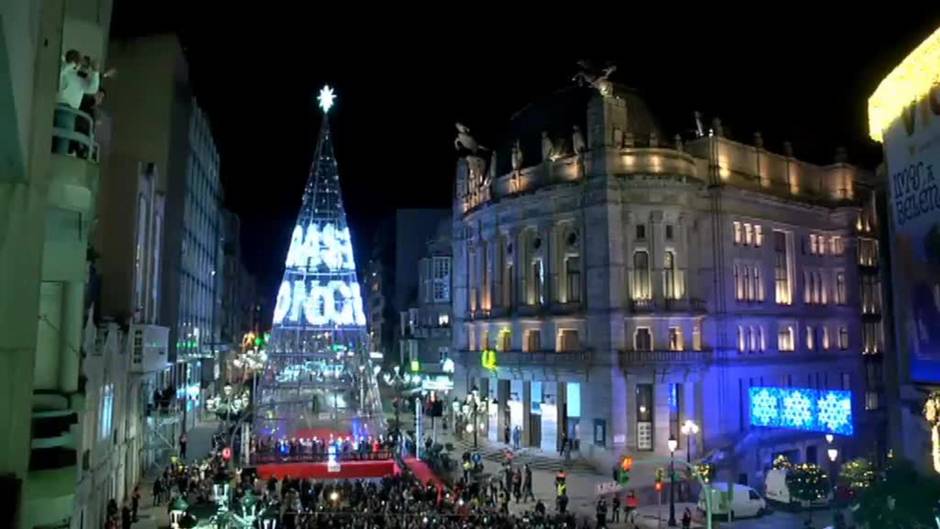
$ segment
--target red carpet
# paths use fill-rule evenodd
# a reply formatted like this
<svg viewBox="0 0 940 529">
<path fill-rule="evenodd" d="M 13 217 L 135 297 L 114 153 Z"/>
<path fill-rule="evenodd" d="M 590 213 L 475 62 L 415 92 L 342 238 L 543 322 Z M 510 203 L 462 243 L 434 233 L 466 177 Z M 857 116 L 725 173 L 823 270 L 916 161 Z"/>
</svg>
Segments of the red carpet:
<svg viewBox="0 0 940 529">
<path fill-rule="evenodd" d="M 329 472 L 327 463 L 287 463 L 258 465 L 257 470 L 260 477 L 266 479 L 272 476 L 281 479 L 288 475 L 292 478 L 337 479 L 377 478 L 399 473 L 399 469 L 393 460 L 379 460 L 375 461 L 356 461 L 342 462 L 338 472 Z"/>
<path fill-rule="evenodd" d="M 407 466 L 419 481 L 426 483 L 429 481 L 435 486 L 439 488 L 444 487 L 444 483 L 438 478 L 424 462 L 412 457 L 408 457 L 404 461 Z"/>
</svg>

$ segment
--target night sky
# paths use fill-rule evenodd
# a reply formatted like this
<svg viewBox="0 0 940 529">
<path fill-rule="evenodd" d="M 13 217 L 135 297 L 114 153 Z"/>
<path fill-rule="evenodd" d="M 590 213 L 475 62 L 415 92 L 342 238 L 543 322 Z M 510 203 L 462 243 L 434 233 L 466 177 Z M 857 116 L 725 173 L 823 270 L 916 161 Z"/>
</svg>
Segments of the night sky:
<svg viewBox="0 0 940 529">
<path fill-rule="evenodd" d="M 837 146 L 846 146 L 851 162 L 874 169 L 880 159 L 880 147 L 867 140 L 866 100 L 880 79 L 940 23 L 940 14 L 888 15 L 876 9 L 877 16 L 804 20 L 765 13 L 759 23 L 727 19 L 722 23 L 696 19 L 695 25 L 676 24 L 650 15 L 609 13 L 610 30 L 572 22 L 568 15 L 509 23 L 504 13 L 468 17 L 450 16 L 435 24 L 399 13 L 386 19 L 373 12 L 373 22 L 304 10 L 278 10 L 256 2 L 252 13 L 175 7 L 190 4 L 117 0 L 112 28 L 114 38 L 168 31 L 179 33 L 187 53 L 196 98 L 209 115 L 221 157 L 225 205 L 240 215 L 246 264 L 273 298 L 315 145 L 320 119 L 314 96 L 325 82 L 335 87 L 339 100 L 330 114 L 345 201 L 360 270 L 366 264 L 374 231 L 399 207 L 449 207 L 454 175 L 454 121 L 466 123 L 483 144 L 493 143 L 512 113 L 534 100 L 569 85 L 578 59 L 615 62 L 619 68 L 611 79 L 638 89 L 661 121 L 665 134 L 691 136 L 694 110 L 702 111 L 708 123 L 717 114 L 731 138 L 751 144 L 754 131 L 762 131 L 766 149 L 780 151 L 783 140 L 791 140 L 797 158 L 830 164 Z M 592 32 L 572 33 L 572 27 L 590 28 Z"/>
</svg>

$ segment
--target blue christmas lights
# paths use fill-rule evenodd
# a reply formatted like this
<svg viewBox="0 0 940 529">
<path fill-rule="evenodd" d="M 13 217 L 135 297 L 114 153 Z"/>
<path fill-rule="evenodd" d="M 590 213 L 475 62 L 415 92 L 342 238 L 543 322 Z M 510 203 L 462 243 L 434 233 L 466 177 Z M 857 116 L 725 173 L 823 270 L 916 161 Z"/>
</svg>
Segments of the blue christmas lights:
<svg viewBox="0 0 940 529">
<path fill-rule="evenodd" d="M 818 390 L 807 388 L 783 388 L 758 386 L 749 388 L 750 412 L 750 422 L 752 426 L 790 429 L 847 435 L 854 433 L 850 391 L 832 390 Z"/>
</svg>

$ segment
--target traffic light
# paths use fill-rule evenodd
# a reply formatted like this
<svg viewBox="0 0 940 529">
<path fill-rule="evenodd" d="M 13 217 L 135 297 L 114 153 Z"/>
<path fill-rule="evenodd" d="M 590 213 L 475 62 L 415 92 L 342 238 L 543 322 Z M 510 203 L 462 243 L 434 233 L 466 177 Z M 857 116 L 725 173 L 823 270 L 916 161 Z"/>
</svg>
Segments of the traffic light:
<svg viewBox="0 0 940 529">
<path fill-rule="evenodd" d="M 665 469 L 661 467 L 657 468 L 655 476 L 655 490 L 660 493 L 663 489 L 663 483 L 665 475 Z"/>
<path fill-rule="evenodd" d="M 631 456 L 625 456 L 622 460 L 620 466 L 618 474 L 616 480 L 621 484 L 625 484 L 630 480 L 629 473 L 632 470 L 633 460 Z"/>
</svg>

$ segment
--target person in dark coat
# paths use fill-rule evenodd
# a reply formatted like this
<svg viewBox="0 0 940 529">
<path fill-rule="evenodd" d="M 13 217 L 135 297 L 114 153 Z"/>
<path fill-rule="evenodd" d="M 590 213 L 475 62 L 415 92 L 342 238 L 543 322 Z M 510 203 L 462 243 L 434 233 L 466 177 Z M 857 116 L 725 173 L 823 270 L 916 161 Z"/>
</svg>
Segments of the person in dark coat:
<svg viewBox="0 0 940 529">
<path fill-rule="evenodd" d="M 131 529 L 132 521 L 132 514 L 131 509 L 127 502 L 125 502 L 122 508 L 121 513 L 121 525 L 122 529 Z"/>
</svg>

